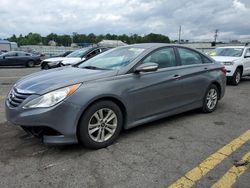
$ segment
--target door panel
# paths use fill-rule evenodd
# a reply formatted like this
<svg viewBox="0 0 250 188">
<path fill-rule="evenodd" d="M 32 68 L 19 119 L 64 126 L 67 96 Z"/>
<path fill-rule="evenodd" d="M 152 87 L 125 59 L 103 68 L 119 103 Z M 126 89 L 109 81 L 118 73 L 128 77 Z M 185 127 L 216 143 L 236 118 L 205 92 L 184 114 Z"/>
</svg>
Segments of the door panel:
<svg viewBox="0 0 250 188">
<path fill-rule="evenodd" d="M 18 53 L 15 59 L 15 65 L 25 65 L 26 62 L 28 58 L 29 57 L 25 55 L 27 54 L 21 52 L 19 53 Z"/>
<path fill-rule="evenodd" d="M 9 52 L 5 57 L 4 61 L 5 59 L 4 64 L 7 66 L 11 66 L 15 65 L 16 60 L 15 60 L 17 56 L 17 53 L 15 52 Z"/>
<path fill-rule="evenodd" d="M 210 83 L 210 78 L 211 78 L 210 74 L 213 73 L 210 71 L 213 65 L 213 63 L 204 63 L 204 61 L 201 55 L 197 52 L 189 49 L 178 47 L 177 49 L 182 67 L 182 75 L 181 80 L 183 91 L 183 96 L 184 105 L 190 105 L 194 104 L 201 103 L 203 99 L 205 91 Z"/>
<path fill-rule="evenodd" d="M 179 99 L 182 94 L 182 89 L 181 84 L 179 79 L 174 77 L 179 73 L 174 69 L 170 70 L 164 71 L 159 71 L 154 73 L 150 73 L 132 74 L 131 75 L 126 82 L 132 83 L 128 89 L 127 94 L 128 112 L 131 112 L 131 117 L 136 117 L 135 121 L 136 120 L 163 113 L 176 108 L 182 105 L 182 101 Z M 134 110 L 133 106 L 137 106 Z"/>
<path fill-rule="evenodd" d="M 211 81 L 210 80 L 209 78 L 213 78 L 209 75 L 213 73 L 209 71 L 210 69 L 210 65 L 195 65 L 193 66 L 186 66 L 182 68 L 181 73 L 182 71 L 182 76 L 180 80 L 182 88 L 182 95 L 183 105 L 190 105 L 200 103 L 200 105 L 203 99 L 204 95 L 204 94 Z"/>
<path fill-rule="evenodd" d="M 244 73 L 242 74 L 246 75 L 250 75 L 250 57 L 246 57 L 247 58 L 244 58 L 243 62 L 244 60 Z M 250 53 L 250 48 L 246 49 L 246 50 L 244 54 L 244 56 L 247 54 L 245 53 Z"/>
<path fill-rule="evenodd" d="M 163 48 L 153 52 L 144 59 L 142 63 L 147 63 L 151 62 L 159 64 L 159 70 L 155 72 L 135 74 L 130 74 L 127 78 L 126 82 L 132 83 L 128 89 L 127 94 L 128 111 L 134 120 L 135 121 L 152 116 L 161 114 L 166 112 L 177 108 L 182 105 L 183 102 L 181 98 L 182 92 L 181 81 L 180 83 L 179 77 L 181 74 L 178 70 L 176 66 L 177 65 L 176 56 L 173 48 Z M 132 107 L 136 106 L 136 108 Z"/>
</svg>

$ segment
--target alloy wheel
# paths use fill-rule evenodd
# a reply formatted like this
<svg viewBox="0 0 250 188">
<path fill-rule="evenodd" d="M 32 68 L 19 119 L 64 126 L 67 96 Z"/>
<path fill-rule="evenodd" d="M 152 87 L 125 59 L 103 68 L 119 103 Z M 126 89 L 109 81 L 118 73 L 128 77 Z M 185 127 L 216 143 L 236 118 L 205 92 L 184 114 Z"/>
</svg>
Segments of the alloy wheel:
<svg viewBox="0 0 250 188">
<path fill-rule="evenodd" d="M 218 100 L 218 96 L 217 91 L 213 88 L 211 88 L 208 93 L 207 96 L 206 100 L 207 108 L 211 110 L 212 110 L 214 109 L 216 105 Z"/>
<path fill-rule="evenodd" d="M 240 82 L 241 76 L 241 74 L 238 70 L 236 73 L 235 82 L 238 84 Z"/>
<path fill-rule="evenodd" d="M 118 121 L 117 118 L 117 116 L 114 111 L 108 108 L 102 108 L 95 112 L 90 119 L 89 123 L 88 124 L 88 133 L 91 139 L 97 142 L 104 142 L 111 138 L 114 134 L 116 130 Z"/>
</svg>

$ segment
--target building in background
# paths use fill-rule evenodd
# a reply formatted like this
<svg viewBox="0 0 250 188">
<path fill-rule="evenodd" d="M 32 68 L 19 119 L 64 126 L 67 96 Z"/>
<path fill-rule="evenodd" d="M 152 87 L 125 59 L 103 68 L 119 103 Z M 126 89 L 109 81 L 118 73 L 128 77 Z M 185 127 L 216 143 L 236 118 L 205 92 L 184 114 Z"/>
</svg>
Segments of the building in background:
<svg viewBox="0 0 250 188">
<path fill-rule="evenodd" d="M 17 47 L 17 43 L 14 42 L 10 42 L 6 40 L 0 40 L 0 51 L 4 51 L 5 52 L 15 50 L 17 50 L 18 46 Z"/>
</svg>

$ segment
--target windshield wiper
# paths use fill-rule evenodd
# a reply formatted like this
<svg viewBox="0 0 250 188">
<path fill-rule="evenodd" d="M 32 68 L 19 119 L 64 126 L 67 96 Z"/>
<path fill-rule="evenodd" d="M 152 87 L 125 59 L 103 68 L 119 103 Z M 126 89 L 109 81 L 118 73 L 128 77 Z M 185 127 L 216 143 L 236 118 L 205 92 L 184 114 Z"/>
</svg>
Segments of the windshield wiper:
<svg viewBox="0 0 250 188">
<path fill-rule="evenodd" d="M 94 66 L 83 66 L 85 67 L 80 67 L 82 68 L 94 70 L 109 70 L 107 69 Z"/>
</svg>

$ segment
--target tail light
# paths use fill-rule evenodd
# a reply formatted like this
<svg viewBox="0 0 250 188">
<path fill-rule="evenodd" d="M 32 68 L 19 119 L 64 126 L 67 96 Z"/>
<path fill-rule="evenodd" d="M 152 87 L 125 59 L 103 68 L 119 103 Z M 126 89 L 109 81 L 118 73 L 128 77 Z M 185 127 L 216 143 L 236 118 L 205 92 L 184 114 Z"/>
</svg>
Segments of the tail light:
<svg viewBox="0 0 250 188">
<path fill-rule="evenodd" d="M 221 70 L 224 74 L 225 76 L 227 72 L 227 71 L 225 67 L 221 68 Z"/>
</svg>

